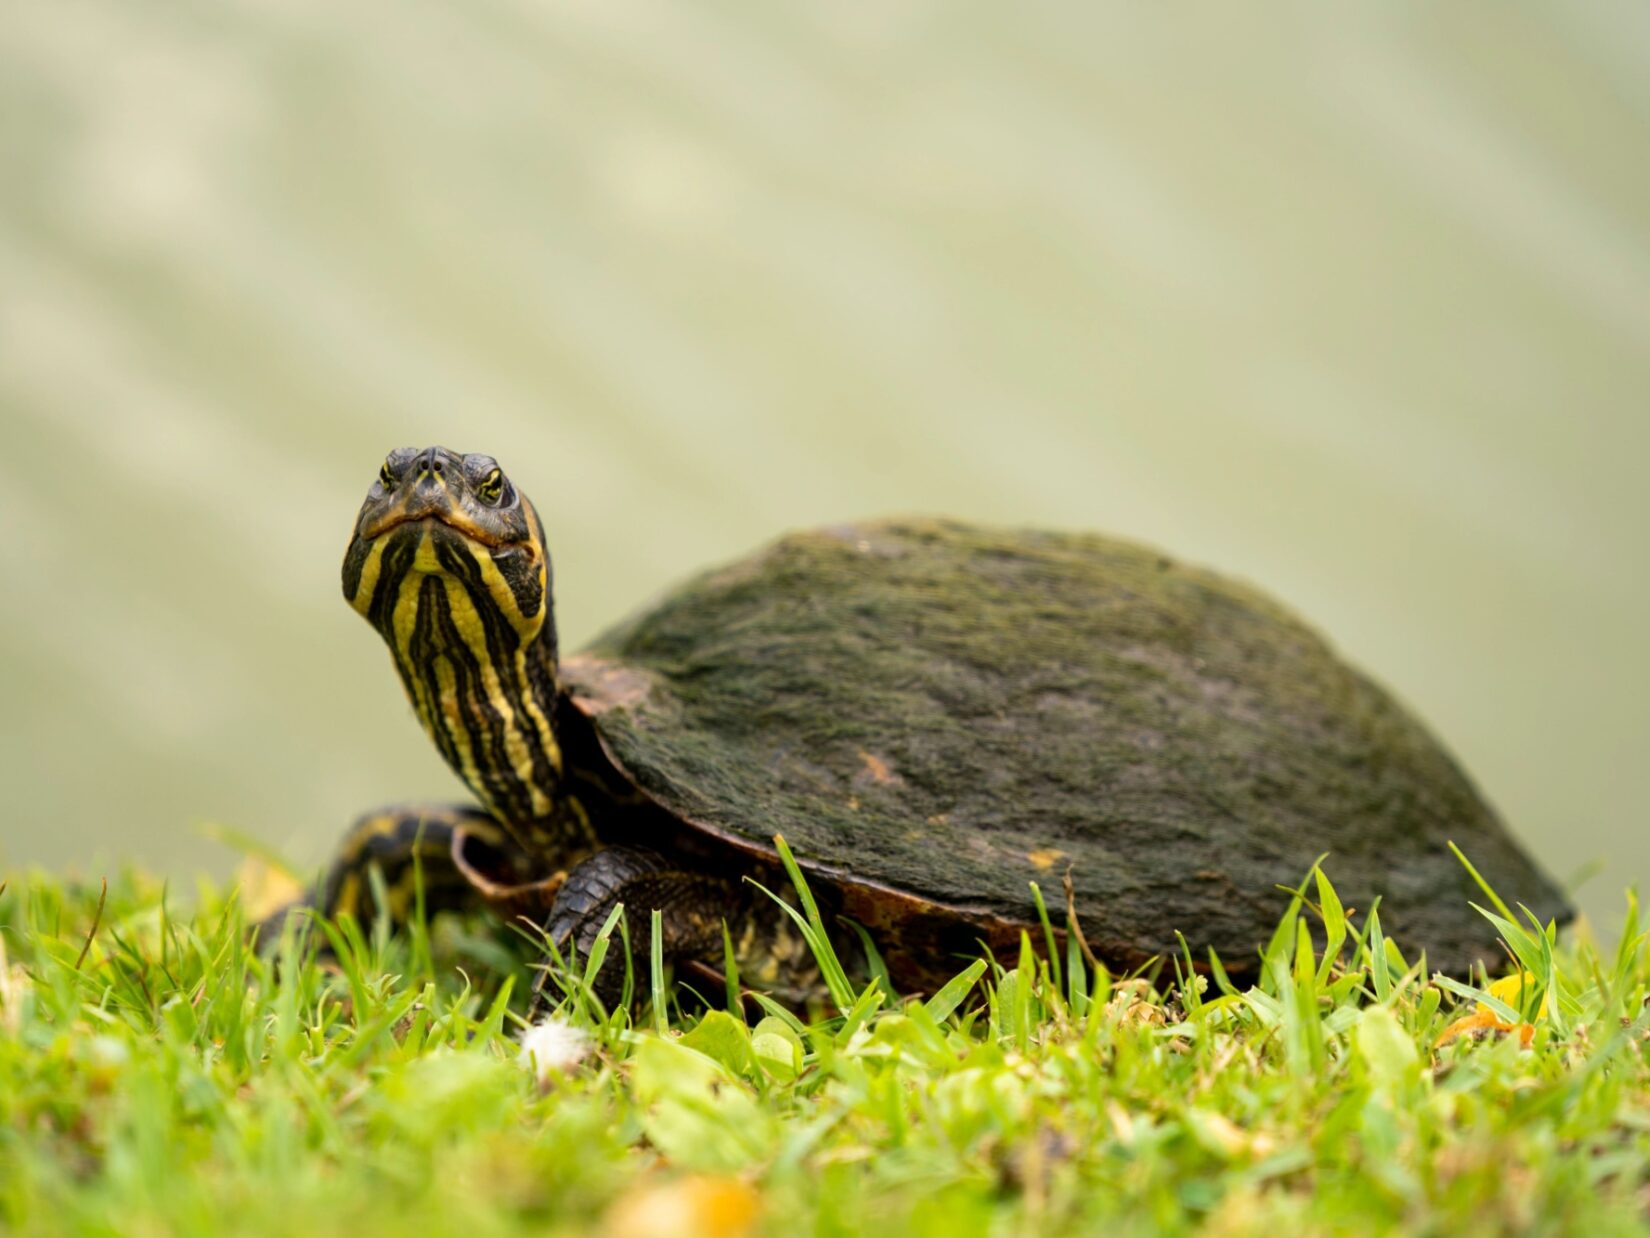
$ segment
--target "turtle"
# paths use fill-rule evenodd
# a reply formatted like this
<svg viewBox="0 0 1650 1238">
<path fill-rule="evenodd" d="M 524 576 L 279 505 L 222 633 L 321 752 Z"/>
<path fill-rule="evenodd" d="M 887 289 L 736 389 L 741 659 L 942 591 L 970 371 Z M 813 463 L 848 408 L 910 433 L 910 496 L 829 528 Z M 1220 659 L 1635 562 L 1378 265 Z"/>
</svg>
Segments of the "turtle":
<svg viewBox="0 0 1650 1238">
<path fill-rule="evenodd" d="M 1041 890 L 1100 963 L 1125 971 L 1186 948 L 1198 962 L 1212 949 L 1232 974 L 1252 972 L 1291 895 L 1320 860 L 1348 909 L 1378 908 L 1385 933 L 1449 974 L 1499 962 L 1496 929 L 1472 908 L 1476 880 L 1450 849 L 1455 843 L 1501 897 L 1546 921 L 1567 921 L 1571 908 L 1450 755 L 1417 718 L 1284 607 L 1253 588 L 1143 546 L 1097 534 L 986 527 L 951 518 L 892 518 L 791 533 L 738 561 L 692 576 L 569 657 L 558 651 L 551 560 L 539 513 L 491 456 L 436 447 L 390 451 L 359 510 L 342 566 L 343 595 L 385 640 L 414 712 L 474 803 L 391 806 L 362 816 L 306 902 L 326 913 L 365 912 L 371 890 L 388 891 L 391 916 L 407 915 L 416 870 L 428 908 L 484 905 L 586 952 L 618 903 L 625 905 L 633 950 L 649 950 L 655 909 L 663 959 L 718 982 L 731 944 L 744 982 L 794 997 L 819 983 L 810 955 L 767 891 L 785 887 L 776 838 L 785 839 L 833 930 L 859 925 L 900 992 L 932 991 L 984 948 L 999 955 L 1044 942 Z"/>
</svg>

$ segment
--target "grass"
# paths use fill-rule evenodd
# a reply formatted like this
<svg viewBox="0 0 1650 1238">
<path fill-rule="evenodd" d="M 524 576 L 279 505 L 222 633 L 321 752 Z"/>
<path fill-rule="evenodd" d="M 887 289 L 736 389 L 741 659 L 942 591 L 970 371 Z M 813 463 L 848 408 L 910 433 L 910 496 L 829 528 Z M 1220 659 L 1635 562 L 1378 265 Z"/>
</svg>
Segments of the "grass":
<svg viewBox="0 0 1650 1238">
<path fill-rule="evenodd" d="M 1211 1231 L 1642 1232 L 1650 1199 L 1650 953 L 1631 897 L 1621 945 L 1608 952 L 1491 910 L 1523 968 L 1491 991 L 1432 979 L 1382 935 L 1377 913 L 1350 921 L 1322 876 L 1309 876 L 1266 950 L 1260 983 L 1239 989 L 1217 964 L 1195 973 L 1186 954 L 1149 976 L 1117 977 L 1093 966 L 1074 941 L 1045 961 L 1047 937 L 1027 938 L 1015 967 L 960 960 L 956 979 L 925 1001 L 892 999 L 882 978 L 851 978 L 836 962 L 816 906 L 804 895 L 796 914 L 819 953 L 832 1004 L 805 1021 L 776 1006 L 746 1014 L 730 963 L 728 991 L 684 1014 L 657 959 L 637 959 L 626 975 L 642 1000 L 609 1012 L 592 995 L 593 967 L 626 964 L 622 919 L 589 960 L 563 960 L 554 973 L 557 1025 L 540 1050 L 586 1049 L 584 1059 L 560 1067 L 522 1055 L 519 1015 L 530 975 L 487 924 L 449 917 L 392 936 L 385 925 L 321 924 L 335 962 L 289 933 L 273 962 L 249 953 L 233 892 L 203 886 L 182 913 L 163 886 L 129 873 L 106 889 L 34 876 L 0 891 L 0 1230 L 16 1233 L 426 1232 L 655 1234 L 1139 1232 L 1204 1227 Z M 1462 1018 L 1473 1030 L 1437 1043 Z"/>
</svg>

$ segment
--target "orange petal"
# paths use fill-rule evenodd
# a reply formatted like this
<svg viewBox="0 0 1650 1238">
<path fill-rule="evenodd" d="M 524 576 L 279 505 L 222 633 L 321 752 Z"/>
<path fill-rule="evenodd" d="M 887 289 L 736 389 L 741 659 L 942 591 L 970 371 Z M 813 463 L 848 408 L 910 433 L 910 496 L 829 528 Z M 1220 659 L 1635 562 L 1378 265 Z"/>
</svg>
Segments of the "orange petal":
<svg viewBox="0 0 1650 1238">
<path fill-rule="evenodd" d="M 1440 1047 L 1464 1034 L 1482 1030 L 1510 1030 L 1513 1026 L 1498 1019 L 1493 1012 L 1481 1005 L 1474 1013 L 1452 1022 L 1435 1041 L 1435 1047 Z"/>
</svg>

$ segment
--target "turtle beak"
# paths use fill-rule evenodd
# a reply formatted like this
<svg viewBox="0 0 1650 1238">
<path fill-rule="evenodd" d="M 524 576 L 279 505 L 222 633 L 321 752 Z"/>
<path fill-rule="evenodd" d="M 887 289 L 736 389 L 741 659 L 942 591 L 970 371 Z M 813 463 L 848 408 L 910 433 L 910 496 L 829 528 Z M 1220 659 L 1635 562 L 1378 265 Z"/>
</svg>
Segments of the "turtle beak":
<svg viewBox="0 0 1650 1238">
<path fill-rule="evenodd" d="M 410 483 L 399 486 L 383 507 L 366 515 L 359 532 L 360 539 L 372 542 L 398 525 L 434 518 L 449 523 L 456 506 L 445 482 L 438 474 L 425 473 Z"/>
</svg>

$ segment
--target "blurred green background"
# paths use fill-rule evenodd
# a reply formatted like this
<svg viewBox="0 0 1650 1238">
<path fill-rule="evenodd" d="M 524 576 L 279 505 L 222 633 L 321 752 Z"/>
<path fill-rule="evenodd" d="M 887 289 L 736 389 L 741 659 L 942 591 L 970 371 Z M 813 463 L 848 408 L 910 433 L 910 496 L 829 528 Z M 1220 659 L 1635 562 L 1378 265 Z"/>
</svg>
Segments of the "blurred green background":
<svg viewBox="0 0 1650 1238">
<path fill-rule="evenodd" d="M 1433 722 L 1545 863 L 1566 879 L 1598 861 L 1588 904 L 1611 922 L 1623 883 L 1650 875 L 1650 591 L 1643 540 L 1650 527 L 1650 10 L 1641 1 L 1529 3 L 1231 6 L 970 5 L 870 0 L 811 5 L 385 0 L 12 0 L 0 25 L 0 784 L 0 860 L 92 872 L 122 856 L 180 873 L 234 863 L 198 826 L 225 821 L 315 864 L 353 813 L 382 801 L 458 791 L 411 716 L 379 639 L 340 601 L 337 566 L 356 506 L 388 447 L 435 442 L 495 454 L 536 501 L 554 540 L 563 635 L 573 647 L 670 581 L 791 527 L 898 510 L 1114 531 L 1251 579 L 1294 605 Z"/>
</svg>

